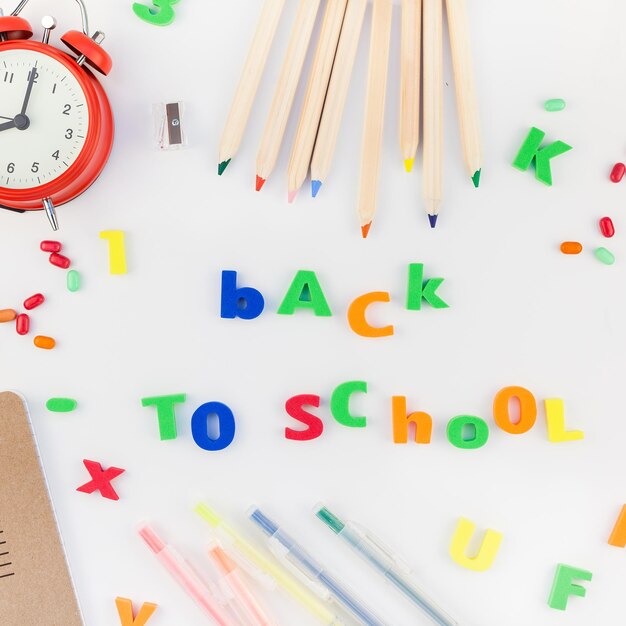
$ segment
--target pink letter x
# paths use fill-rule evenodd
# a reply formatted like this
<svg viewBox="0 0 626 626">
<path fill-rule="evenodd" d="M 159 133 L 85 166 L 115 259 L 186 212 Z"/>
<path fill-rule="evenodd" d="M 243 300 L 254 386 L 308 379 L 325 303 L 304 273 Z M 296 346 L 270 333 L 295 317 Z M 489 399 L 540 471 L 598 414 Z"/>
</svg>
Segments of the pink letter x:
<svg viewBox="0 0 626 626">
<path fill-rule="evenodd" d="M 103 497 L 114 500 L 119 500 L 119 497 L 113 488 L 110 483 L 113 479 L 122 474 L 126 470 L 114 467 L 103 470 L 101 464 L 90 460 L 83 460 L 84 464 L 91 476 L 92 480 L 77 488 L 78 491 L 90 494 L 98 489 Z"/>
</svg>

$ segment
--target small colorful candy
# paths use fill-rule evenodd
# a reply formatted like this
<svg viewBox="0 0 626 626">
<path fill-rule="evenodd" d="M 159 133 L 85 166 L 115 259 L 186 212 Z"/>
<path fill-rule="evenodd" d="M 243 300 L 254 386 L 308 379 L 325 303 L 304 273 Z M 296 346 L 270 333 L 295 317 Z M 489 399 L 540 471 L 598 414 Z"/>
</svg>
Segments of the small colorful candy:
<svg viewBox="0 0 626 626">
<path fill-rule="evenodd" d="M 26 299 L 23 304 L 26 310 L 31 310 L 41 305 L 45 300 L 44 296 L 42 294 L 38 293 Z"/>
<path fill-rule="evenodd" d="M 60 252 L 62 248 L 62 244 L 59 241 L 45 240 L 40 243 L 40 249 L 45 252 L 49 252 L 56 253 Z"/>
<path fill-rule="evenodd" d="M 16 332 L 20 335 L 24 335 L 28 334 L 30 327 L 30 317 L 26 314 L 19 314 L 16 319 Z"/>
<path fill-rule="evenodd" d="M 598 247 L 594 252 L 597 259 L 601 262 L 607 265 L 611 265 L 615 262 L 615 258 L 613 254 L 607 249 L 603 247 Z"/>
<path fill-rule="evenodd" d="M 54 348 L 56 344 L 55 340 L 53 338 L 45 336 L 36 336 L 34 339 L 34 345 L 39 348 L 49 350 Z"/>
<path fill-rule="evenodd" d="M 615 183 L 619 183 L 623 178 L 626 171 L 626 164 L 619 162 L 613 166 L 610 176 L 610 180 Z"/>
<path fill-rule="evenodd" d="M 70 259 L 60 254 L 56 253 L 52 253 L 49 258 L 49 262 L 54 265 L 63 269 L 67 269 L 70 267 L 71 263 Z"/>
<path fill-rule="evenodd" d="M 77 405 L 77 400 L 70 398 L 55 397 L 47 400 L 46 405 L 47 410 L 54 412 L 70 412 L 76 409 Z"/>
<path fill-rule="evenodd" d="M 567 254 L 578 254 L 582 251 L 583 247 L 579 242 L 571 241 L 566 241 L 561 244 L 560 249 L 562 253 Z"/>
<path fill-rule="evenodd" d="M 15 310 L 11 309 L 2 309 L 4 310 L 0 310 L 0 323 L 9 322 L 14 320 L 17 316 L 17 314 Z"/>
<path fill-rule="evenodd" d="M 566 104 L 564 100 L 560 98 L 550 99 L 544 102 L 544 109 L 549 112 L 555 112 L 563 110 L 565 108 Z"/>
<path fill-rule="evenodd" d="M 67 274 L 67 287 L 70 292 L 77 292 L 80 288 L 80 275 L 78 271 L 74 270 L 70 270 Z"/>
<path fill-rule="evenodd" d="M 609 238 L 614 236 L 615 232 L 614 225 L 610 217 L 604 217 L 600 219 L 599 224 L 601 232 L 605 237 Z"/>
</svg>

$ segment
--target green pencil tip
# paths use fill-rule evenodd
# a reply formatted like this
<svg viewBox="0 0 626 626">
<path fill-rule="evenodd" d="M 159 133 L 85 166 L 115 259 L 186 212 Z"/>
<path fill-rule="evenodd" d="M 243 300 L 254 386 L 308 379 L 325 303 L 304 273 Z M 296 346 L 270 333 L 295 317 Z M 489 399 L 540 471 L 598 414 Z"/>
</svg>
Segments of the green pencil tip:
<svg viewBox="0 0 626 626">
<path fill-rule="evenodd" d="M 480 183 L 481 169 L 478 169 L 474 174 L 472 177 L 473 185 L 474 183 L 475 188 L 478 188 Z"/>
<path fill-rule="evenodd" d="M 232 159 L 228 159 L 228 160 L 223 161 L 218 164 L 218 175 L 222 175 L 225 170 L 228 166 Z"/>
<path fill-rule="evenodd" d="M 344 529 L 345 525 L 341 520 L 332 513 L 325 507 L 321 506 L 316 512 L 316 516 L 321 520 L 333 531 L 338 534 Z"/>
</svg>

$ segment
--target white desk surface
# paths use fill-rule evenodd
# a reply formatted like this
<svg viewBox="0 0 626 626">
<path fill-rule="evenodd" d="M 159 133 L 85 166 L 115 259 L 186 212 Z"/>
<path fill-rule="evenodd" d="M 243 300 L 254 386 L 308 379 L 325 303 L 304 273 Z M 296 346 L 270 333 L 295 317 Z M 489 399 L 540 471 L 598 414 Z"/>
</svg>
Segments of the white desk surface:
<svg viewBox="0 0 626 626">
<path fill-rule="evenodd" d="M 421 205 L 421 167 L 406 175 L 398 146 L 399 9 L 395 15 L 379 208 L 368 241 L 361 240 L 355 215 L 368 37 L 363 35 L 332 175 L 315 202 L 304 192 L 293 207 L 286 204 L 286 165 L 297 116 L 292 116 L 276 172 L 259 195 L 253 190 L 255 156 L 296 3 L 289 1 L 240 153 L 220 179 L 216 174 L 217 144 L 258 14 L 260 0 L 220 2 L 179 1 L 175 24 L 161 29 L 141 22 L 131 11 L 131 1 L 90 0 L 92 26 L 105 31 L 115 68 L 103 82 L 114 108 L 118 132 L 111 160 L 98 182 L 78 200 L 59 209 L 60 238 L 85 283 L 76 295 L 66 291 L 64 272 L 48 264 L 37 245 L 51 234 L 44 215 L 0 214 L 0 307 L 14 306 L 38 290 L 49 299 L 34 315 L 33 334 L 52 334 L 59 342 L 52 353 L 39 350 L 9 327 L 0 328 L 1 388 L 21 390 L 28 400 L 87 626 L 116 624 L 115 596 L 160 604 L 149 626 L 205 624 L 203 615 L 161 569 L 133 530 L 140 520 L 149 519 L 201 569 L 210 567 L 203 551 L 210 533 L 190 509 L 202 496 L 244 530 L 255 532 L 243 515 L 252 502 L 262 506 L 370 601 L 392 626 L 429 622 L 338 542 L 310 513 L 319 500 L 382 535 L 414 567 L 418 580 L 464 626 L 584 625 L 622 621 L 626 612 L 626 553 L 606 542 L 626 495 L 623 402 L 626 335 L 626 185 L 607 181 L 613 162 L 626 159 L 625 4 L 616 0 L 469 1 L 485 158 L 481 188 L 474 191 L 462 164 L 449 51 L 445 52 L 445 199 L 436 231 L 430 230 Z M 464 570 L 448 557 L 448 543 L 460 515 L 505 534 L 494 566 L 484 574 Z M 547 188 L 510 164 L 532 124 L 575 147 L 553 163 L 555 186 Z M 237 438 L 225 452 L 205 453 L 191 440 L 190 417 L 196 406 L 214 399 L 228 404 L 237 418 Z M 493 424 L 492 399 L 506 385 L 521 385 L 533 391 L 541 407 L 536 427 L 523 437 L 508 436 Z M 323 320 L 304 313 L 288 318 L 274 313 L 297 269 L 316 270 L 335 316 Z M 268 311 L 254 322 L 219 319 L 220 271 L 238 270 L 242 282 L 263 290 Z M 151 103 L 184 100 L 189 148 L 162 154 L 151 149 Z M 390 397 L 405 394 L 412 409 L 429 411 L 435 421 L 431 446 L 392 444 Z M 297 425 L 284 412 L 284 400 L 299 393 L 319 393 L 326 427 L 323 437 L 308 443 L 286 441 L 283 428 Z M 397 326 L 393 338 L 368 340 L 351 333 L 346 322 L 347 306 L 357 295 L 388 289 L 393 301 L 372 311 L 372 320 Z M 446 277 L 441 292 L 452 306 L 446 311 L 404 309 L 406 265 L 424 261 L 428 275 Z M 327 403 L 336 384 L 357 379 L 369 382 L 369 394 L 353 403 L 370 420 L 367 429 L 351 430 L 332 422 Z M 548 608 L 547 600 L 557 562 L 584 568 L 595 574 L 585 599 L 572 598 L 565 614 Z M 483 416 L 491 426 L 490 443 L 478 451 L 461 451 L 448 444 L 444 431 L 450 417 L 466 413 Z M 87 479 L 83 457 L 127 469 L 115 484 L 122 499 L 114 502 L 74 491 Z M 141 407 L 142 396 L 187 392 L 189 401 L 178 409 L 178 440 L 160 442 L 154 410 Z M 570 426 L 585 430 L 584 442 L 554 445 L 546 440 L 543 399 L 563 397 Z M 97 234 L 107 228 L 127 231 L 128 276 L 109 276 L 106 245 Z M 59 19 L 58 33 L 78 26 L 76 6 L 49 0 L 31 3 L 24 14 L 36 24 L 46 11 Z M 298 606 L 270 593 L 263 598 L 279 624 L 314 624 Z M 614 267 L 600 265 L 592 249 L 604 243 L 596 223 L 603 214 L 613 216 L 618 234 L 607 244 L 618 257 Z M 79 410 L 65 415 L 46 412 L 45 401 L 52 396 L 77 397 Z M 581 240 L 586 250 L 576 258 L 559 254 L 562 240 Z M 545 113 L 542 102 L 556 96 L 568 101 L 564 112 Z"/>
</svg>

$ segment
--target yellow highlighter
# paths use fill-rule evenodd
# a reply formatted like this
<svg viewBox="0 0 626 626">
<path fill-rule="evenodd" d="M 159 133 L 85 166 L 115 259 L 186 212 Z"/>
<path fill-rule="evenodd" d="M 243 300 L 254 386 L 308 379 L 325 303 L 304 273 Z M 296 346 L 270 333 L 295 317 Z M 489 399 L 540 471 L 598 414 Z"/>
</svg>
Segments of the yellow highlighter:
<svg viewBox="0 0 626 626">
<path fill-rule="evenodd" d="M 199 503 L 193 510 L 210 525 L 223 541 L 227 542 L 233 547 L 248 561 L 258 568 L 278 586 L 288 593 L 321 622 L 327 626 L 344 626 L 344 624 L 322 600 L 317 597 L 302 584 L 295 579 L 285 569 L 263 554 L 243 537 L 223 519 L 211 509 L 203 503 Z"/>
</svg>

